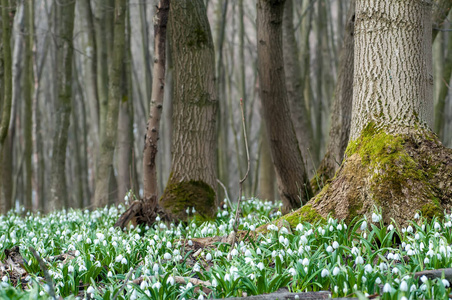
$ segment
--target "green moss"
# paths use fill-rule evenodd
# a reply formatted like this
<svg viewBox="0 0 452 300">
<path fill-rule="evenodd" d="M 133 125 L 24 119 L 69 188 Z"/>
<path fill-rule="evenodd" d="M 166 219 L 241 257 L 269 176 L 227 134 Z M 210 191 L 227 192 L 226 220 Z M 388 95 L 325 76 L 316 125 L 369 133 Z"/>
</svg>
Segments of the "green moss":
<svg viewBox="0 0 452 300">
<path fill-rule="evenodd" d="M 188 208 L 195 207 L 199 219 L 206 220 L 214 218 L 215 214 L 215 191 L 206 182 L 201 181 L 189 180 L 191 181 L 172 182 L 170 180 L 160 200 L 161 206 L 168 212 L 180 219 L 184 219 L 187 217 L 185 211 Z"/>
<path fill-rule="evenodd" d="M 325 222 L 325 219 L 317 212 L 318 211 L 311 206 L 313 205 L 307 204 L 302 207 L 296 211 L 286 215 L 281 218 L 285 220 L 292 226 L 290 227 L 294 228 L 300 223 L 305 222 L 314 223 L 318 221 Z"/>
<path fill-rule="evenodd" d="M 438 200 L 436 199 L 435 199 L 430 203 L 428 203 L 422 206 L 421 211 L 422 215 L 425 217 L 430 220 L 434 217 L 443 217 L 444 215 L 442 208 Z"/>
<path fill-rule="evenodd" d="M 345 221 L 348 224 L 356 217 L 359 215 L 363 215 L 361 211 L 363 207 L 363 203 L 362 201 L 352 200 L 349 205 L 349 213 Z"/>
</svg>

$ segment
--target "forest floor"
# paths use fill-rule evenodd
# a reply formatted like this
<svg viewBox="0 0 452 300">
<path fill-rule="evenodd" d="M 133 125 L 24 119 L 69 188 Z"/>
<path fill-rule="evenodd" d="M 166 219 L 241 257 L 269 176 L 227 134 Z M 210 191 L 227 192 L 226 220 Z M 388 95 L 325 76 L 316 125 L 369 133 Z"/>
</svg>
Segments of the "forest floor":
<svg viewBox="0 0 452 300">
<path fill-rule="evenodd" d="M 213 222 L 201 222 L 194 216 L 188 224 L 167 224 L 159 222 L 152 227 L 139 227 L 122 230 L 112 227 L 125 208 L 121 206 L 89 211 L 72 210 L 55 212 L 46 216 L 29 214 L 22 216 L 12 212 L 0 218 L 0 299 L 11 299 L 85 298 L 98 299 L 199 299 L 242 297 L 276 292 L 292 296 L 296 299 L 315 299 L 331 297 L 354 297 L 360 299 L 449 299 L 451 274 L 451 269 L 435 270 L 451 267 L 452 216 L 446 214 L 443 220 L 426 220 L 419 214 L 414 215 L 412 224 L 404 228 L 383 225 L 378 210 L 373 214 L 372 220 L 356 219 L 348 226 L 341 221 L 330 219 L 324 222 L 298 224 L 295 228 L 277 227 L 269 222 L 279 216 L 280 204 L 251 199 L 242 201 L 239 228 L 245 237 L 232 248 L 225 240 L 232 230 L 234 221 L 233 208 L 225 206 L 219 209 L 217 217 Z M 255 229 L 264 224 L 269 224 L 264 233 L 257 233 Z"/>
</svg>

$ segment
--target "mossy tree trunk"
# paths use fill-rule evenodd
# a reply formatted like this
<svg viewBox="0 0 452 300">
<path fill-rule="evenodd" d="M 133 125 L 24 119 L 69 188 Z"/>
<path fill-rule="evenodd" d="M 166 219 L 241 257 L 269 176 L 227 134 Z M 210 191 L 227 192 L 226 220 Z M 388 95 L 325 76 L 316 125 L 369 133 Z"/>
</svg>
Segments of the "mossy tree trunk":
<svg viewBox="0 0 452 300">
<path fill-rule="evenodd" d="M 58 80 L 57 85 L 58 92 L 57 101 L 55 101 L 56 121 L 53 142 L 52 156 L 51 179 L 50 187 L 51 197 L 49 203 L 49 209 L 54 210 L 58 210 L 67 205 L 66 170 L 66 153 L 68 137 L 68 131 L 70 122 L 72 93 L 72 74 L 73 52 L 73 34 L 75 10 L 75 2 L 71 0 L 63 0 L 61 1 L 53 1 L 56 8 L 56 22 L 55 27 L 57 31 L 56 45 L 57 65 L 57 76 Z"/>
<path fill-rule="evenodd" d="M 126 4 L 127 0 L 115 0 L 114 25 L 113 50 L 113 55 L 110 61 L 108 70 L 109 74 L 108 106 L 105 122 L 105 130 L 101 138 L 101 145 L 97 163 L 96 184 L 94 202 L 94 207 L 102 207 L 110 203 L 115 202 L 116 198 L 114 194 L 110 194 L 111 189 L 110 187 L 114 182 L 115 178 L 113 162 L 114 153 L 116 145 L 118 120 L 119 106 L 123 98 L 123 94 L 122 83 L 124 79 L 123 74 L 124 67 L 126 26 L 125 27 Z"/>
<path fill-rule="evenodd" d="M 333 180 L 313 199 L 308 203 L 308 208 L 297 212 L 299 219 L 308 216 L 319 215 L 326 218 L 330 212 L 335 217 L 349 221 L 356 216 L 370 215 L 376 206 L 382 207 L 383 219 L 388 224 L 393 219 L 402 226 L 412 219 L 416 211 L 421 211 L 426 217 L 438 216 L 452 205 L 452 150 L 444 147 L 430 129 L 433 123 L 432 69 L 431 30 L 431 5 L 426 1 L 379 1 L 356 0 L 355 34 L 355 64 L 352 119 L 350 137 L 346 153 L 346 159 Z"/>
<path fill-rule="evenodd" d="M 284 70 L 282 34 L 282 21 L 285 1 L 278 1 L 258 0 L 257 5 L 257 27 L 258 49 L 258 63 L 260 87 L 260 95 L 262 103 L 263 116 L 270 144 L 272 159 L 275 167 L 279 191 L 284 205 L 282 212 L 286 213 L 298 208 L 308 200 L 311 193 L 311 188 L 306 174 L 302 156 L 299 148 L 297 139 L 291 119 L 287 95 Z"/>
<path fill-rule="evenodd" d="M 208 218 L 214 217 L 217 205 L 215 192 L 217 173 L 216 153 L 217 149 L 216 124 L 216 115 L 218 103 L 215 82 L 215 63 L 213 42 L 205 5 L 202 0 L 171 1 L 169 19 L 171 45 L 174 64 L 173 138 L 172 147 L 172 161 L 171 174 L 163 194 L 159 202 L 171 218 L 186 219 L 186 208 L 194 207 L 201 216 Z"/>
</svg>

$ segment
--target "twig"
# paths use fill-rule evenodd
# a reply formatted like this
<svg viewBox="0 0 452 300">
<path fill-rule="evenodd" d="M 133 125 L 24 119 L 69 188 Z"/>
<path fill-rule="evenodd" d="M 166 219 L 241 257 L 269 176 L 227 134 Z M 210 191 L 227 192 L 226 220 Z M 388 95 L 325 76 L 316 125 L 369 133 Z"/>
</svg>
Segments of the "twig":
<svg viewBox="0 0 452 300">
<path fill-rule="evenodd" d="M 220 184 L 220 185 L 223 189 L 225 193 L 226 199 L 230 208 L 232 209 L 232 204 L 229 197 L 227 190 L 227 189 L 223 183 L 218 179 L 217 178 L 217 183 Z"/>
<path fill-rule="evenodd" d="M 123 284 L 116 294 L 113 296 L 112 300 L 116 300 L 118 296 L 124 289 L 127 284 L 128 281 L 133 272 L 136 268 L 131 268 L 125 279 Z"/>
<path fill-rule="evenodd" d="M 49 288 L 48 292 L 51 298 L 52 299 L 56 299 L 54 286 L 52 278 L 47 268 L 45 263 L 34 248 L 30 246 L 29 249 L 38 262 L 40 267 L 42 270 L 43 271 L 46 282 Z"/>
<path fill-rule="evenodd" d="M 236 241 L 236 238 L 238 226 L 237 224 L 239 215 L 240 204 L 242 197 L 243 182 L 245 181 L 248 176 L 250 169 L 250 161 L 247 137 L 245 123 L 245 119 L 243 105 L 243 99 L 240 99 L 240 104 L 242 119 L 242 126 L 244 135 L 244 139 L 246 151 L 247 159 L 247 170 L 243 178 L 240 180 L 239 185 L 239 199 L 238 199 L 233 228 L 232 238 L 231 249 L 230 253 L 228 254 L 228 258 L 230 258 L 232 250 L 234 249 L 234 245 Z"/>
</svg>

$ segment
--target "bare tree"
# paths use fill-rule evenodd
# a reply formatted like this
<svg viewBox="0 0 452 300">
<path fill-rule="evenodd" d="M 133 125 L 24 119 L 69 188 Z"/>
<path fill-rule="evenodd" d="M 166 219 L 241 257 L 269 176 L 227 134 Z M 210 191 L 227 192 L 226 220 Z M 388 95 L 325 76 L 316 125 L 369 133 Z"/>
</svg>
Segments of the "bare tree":
<svg viewBox="0 0 452 300">
<path fill-rule="evenodd" d="M 285 80 L 282 44 L 282 24 L 284 1 L 278 1 L 258 0 L 257 5 L 258 67 L 259 71 L 260 91 L 264 118 L 266 125 L 274 165 L 276 171 L 279 191 L 284 205 L 283 212 L 287 213 L 307 202 L 312 193 L 295 133 L 290 116 Z"/>
</svg>

